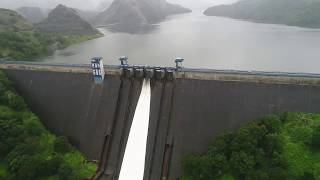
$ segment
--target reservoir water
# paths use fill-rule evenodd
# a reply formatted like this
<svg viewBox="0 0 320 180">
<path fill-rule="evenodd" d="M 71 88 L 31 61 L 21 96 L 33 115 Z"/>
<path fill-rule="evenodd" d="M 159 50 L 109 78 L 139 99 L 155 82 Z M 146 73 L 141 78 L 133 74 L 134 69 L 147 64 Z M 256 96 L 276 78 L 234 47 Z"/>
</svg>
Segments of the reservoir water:
<svg viewBox="0 0 320 180">
<path fill-rule="evenodd" d="M 47 57 L 41 60 L 48 62 L 68 63 L 72 64 L 83 63 L 88 63 L 88 59 L 95 56 L 103 56 L 105 64 L 119 64 L 118 57 L 125 55 L 129 57 L 129 64 L 135 64 L 161 66 L 174 66 L 173 62 L 176 57 L 180 56 L 186 59 L 184 65 L 185 67 L 196 68 L 226 69 L 243 70 L 272 71 L 301 72 L 309 72 L 320 73 L 320 29 L 310 29 L 283 25 L 265 24 L 261 24 L 218 17 L 209 17 L 202 14 L 206 7 L 216 4 L 231 3 L 235 0 L 217 0 L 213 2 L 206 0 L 198 0 L 199 7 L 194 9 L 193 13 L 171 16 L 164 21 L 154 26 L 152 30 L 148 32 L 137 34 L 132 34 L 115 32 L 111 32 L 107 29 L 99 29 L 107 34 L 101 38 L 92 40 L 71 46 L 63 50 L 57 51 L 51 56 Z"/>
</svg>

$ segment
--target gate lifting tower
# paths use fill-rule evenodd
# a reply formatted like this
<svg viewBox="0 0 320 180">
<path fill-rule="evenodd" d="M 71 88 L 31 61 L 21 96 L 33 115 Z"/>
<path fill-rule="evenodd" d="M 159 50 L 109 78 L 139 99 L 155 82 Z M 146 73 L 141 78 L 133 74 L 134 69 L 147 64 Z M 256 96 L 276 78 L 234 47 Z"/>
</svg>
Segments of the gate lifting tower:
<svg viewBox="0 0 320 180">
<path fill-rule="evenodd" d="M 94 82 L 98 84 L 102 84 L 105 76 L 105 73 L 103 65 L 102 57 L 95 57 L 91 59 L 91 64 L 94 80 Z"/>
</svg>

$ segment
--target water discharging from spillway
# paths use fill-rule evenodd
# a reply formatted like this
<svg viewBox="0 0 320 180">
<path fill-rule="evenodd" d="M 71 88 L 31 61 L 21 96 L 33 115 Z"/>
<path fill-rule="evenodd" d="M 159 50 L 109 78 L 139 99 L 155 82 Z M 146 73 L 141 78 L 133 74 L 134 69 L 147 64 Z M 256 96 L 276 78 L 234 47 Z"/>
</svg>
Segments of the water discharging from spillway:
<svg viewBox="0 0 320 180">
<path fill-rule="evenodd" d="M 120 173 L 119 180 L 143 180 L 145 161 L 146 147 L 148 131 L 149 119 L 150 105 L 151 95 L 150 82 L 148 79 L 144 79 L 142 90 L 138 102 L 134 116 L 126 148 L 122 165 Z"/>
</svg>

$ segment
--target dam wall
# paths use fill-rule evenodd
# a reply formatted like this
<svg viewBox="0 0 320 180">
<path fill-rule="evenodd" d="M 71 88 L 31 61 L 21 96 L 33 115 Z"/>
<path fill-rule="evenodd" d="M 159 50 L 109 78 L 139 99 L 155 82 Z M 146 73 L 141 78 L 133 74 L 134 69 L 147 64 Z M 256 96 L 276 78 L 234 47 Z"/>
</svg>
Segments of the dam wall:
<svg viewBox="0 0 320 180">
<path fill-rule="evenodd" d="M 169 73 L 169 76 L 160 74 L 149 75 L 151 79 L 151 98 L 150 115 L 144 180 L 177 180 L 181 175 L 181 160 L 187 153 L 204 153 L 209 143 L 219 134 L 226 131 L 235 131 L 244 123 L 258 119 L 268 114 L 290 111 L 320 113 L 320 75 L 314 74 L 277 73 L 182 69 L 181 71 Z M 104 84 L 94 84 L 89 66 L 70 66 L 36 65 L 29 64 L 25 65 L 10 63 L 12 64 L 0 64 L 0 68 L 5 71 L 16 89 L 25 99 L 31 108 L 41 119 L 48 129 L 57 134 L 67 136 L 74 145 L 89 158 L 99 160 L 99 168 L 96 178 L 110 180 L 117 180 L 119 175 L 126 144 L 135 110 L 141 90 L 144 75 L 139 72 L 124 71 L 114 67 L 105 67 L 106 74 Z"/>
<path fill-rule="evenodd" d="M 47 128 L 55 134 L 66 136 L 71 142 L 74 145 L 90 159 L 95 160 L 99 160 L 101 172 L 108 168 L 109 175 L 113 176 L 122 160 L 123 153 L 136 106 L 141 89 L 142 79 L 122 76 L 119 70 L 114 71 L 109 70 L 102 85 L 94 83 L 90 67 L 78 67 L 68 68 L 56 66 L 26 65 L 20 65 L 10 64 L 8 65 L 2 65 L 2 68 L 13 83 L 14 88 L 23 96 L 32 111 L 36 113 Z"/>
<path fill-rule="evenodd" d="M 320 80 L 318 75 L 259 73 L 215 72 L 217 71 L 200 72 L 186 71 L 177 73 L 174 81 L 169 83 L 161 81 L 155 81 L 152 90 L 152 95 L 150 121 L 150 127 L 148 139 L 148 146 L 146 159 L 149 164 L 146 165 L 145 180 L 169 179 L 176 180 L 182 175 L 181 166 L 181 161 L 184 156 L 189 153 L 205 153 L 209 144 L 219 134 L 225 132 L 230 132 L 236 130 L 243 124 L 249 121 L 257 120 L 268 114 L 286 112 L 286 111 L 297 112 L 301 112 L 320 113 Z"/>
</svg>

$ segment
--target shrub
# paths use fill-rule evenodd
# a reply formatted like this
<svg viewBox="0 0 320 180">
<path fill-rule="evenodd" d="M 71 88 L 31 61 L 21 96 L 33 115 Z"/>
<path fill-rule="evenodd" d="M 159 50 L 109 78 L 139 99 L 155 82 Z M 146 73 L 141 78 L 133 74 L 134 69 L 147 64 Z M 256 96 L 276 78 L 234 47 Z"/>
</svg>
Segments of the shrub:
<svg viewBox="0 0 320 180">
<path fill-rule="evenodd" d="M 0 105 L 0 119 L 2 120 L 6 120 L 11 121 L 9 120 L 14 120 L 18 119 L 18 114 L 11 109 L 11 108 L 4 106 Z"/>
<path fill-rule="evenodd" d="M 269 176 L 269 179 L 279 180 L 283 180 L 288 178 L 288 176 L 287 169 L 280 167 L 278 167 L 274 166 L 276 167 L 271 167 L 267 169 L 267 172 Z"/>
<path fill-rule="evenodd" d="M 203 156 L 196 156 L 190 155 L 185 157 L 182 163 L 183 168 L 186 175 L 186 178 L 184 179 L 196 179 L 200 180 L 213 179 L 215 176 L 210 172 L 212 169 L 210 166 L 210 161 L 207 157 Z"/>
<path fill-rule="evenodd" d="M 269 115 L 265 117 L 261 120 L 261 124 L 265 125 L 266 129 L 267 127 L 268 133 L 274 133 L 279 131 L 281 127 L 282 123 L 281 125 L 281 120 L 279 116 L 273 115 Z"/>
<path fill-rule="evenodd" d="M 29 136 L 39 136 L 43 133 L 45 133 L 45 130 L 39 119 L 34 115 L 30 113 L 26 113 L 26 114 L 23 120 L 23 124 L 26 129 L 26 133 L 27 132 Z"/>
<path fill-rule="evenodd" d="M 24 102 L 23 98 L 10 91 L 8 91 L 7 90 L 6 95 L 8 102 L 9 107 L 18 111 L 21 111 L 26 109 L 27 107 L 26 103 Z"/>
<path fill-rule="evenodd" d="M 9 151 L 9 148 L 7 144 L 3 142 L 0 142 L 0 159 L 3 159 Z"/>
<path fill-rule="evenodd" d="M 62 153 L 62 154 L 70 152 L 72 149 L 66 137 L 62 136 L 58 137 L 57 137 L 54 142 L 54 151 L 59 152 L 57 153 Z"/>
<path fill-rule="evenodd" d="M 222 135 L 216 138 L 214 142 L 210 144 L 208 150 L 208 154 L 214 154 L 223 152 L 228 158 L 231 154 L 230 148 L 229 148 L 231 144 L 234 139 L 234 135 L 231 133 L 223 133 Z"/>
<path fill-rule="evenodd" d="M 40 166 L 41 166 L 43 161 L 38 157 L 36 156 L 31 156 L 25 155 L 19 158 L 18 166 L 14 174 L 15 179 L 20 180 L 33 180 L 37 178 L 39 173 L 38 170 Z"/>
<path fill-rule="evenodd" d="M 57 155 L 52 158 L 53 159 L 43 161 L 41 165 L 39 166 L 38 171 L 40 176 L 42 177 L 46 177 L 56 175 L 61 164 L 62 164 L 63 160 L 60 156 Z"/>
<path fill-rule="evenodd" d="M 238 152 L 233 152 L 230 158 L 231 168 L 234 173 L 240 176 L 244 175 L 248 172 L 249 172 L 253 169 L 255 164 L 255 160 L 253 156 L 242 151 Z"/>
<path fill-rule="evenodd" d="M 320 126 L 316 126 L 316 127 L 313 131 L 311 143 L 312 147 L 319 149 L 320 149 Z"/>
<path fill-rule="evenodd" d="M 73 172 L 72 167 L 69 165 L 64 163 L 63 165 L 62 163 L 58 170 L 58 175 L 60 179 L 61 180 L 68 180 L 69 176 L 71 176 Z"/>
</svg>

